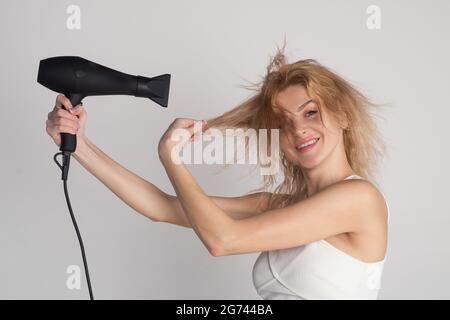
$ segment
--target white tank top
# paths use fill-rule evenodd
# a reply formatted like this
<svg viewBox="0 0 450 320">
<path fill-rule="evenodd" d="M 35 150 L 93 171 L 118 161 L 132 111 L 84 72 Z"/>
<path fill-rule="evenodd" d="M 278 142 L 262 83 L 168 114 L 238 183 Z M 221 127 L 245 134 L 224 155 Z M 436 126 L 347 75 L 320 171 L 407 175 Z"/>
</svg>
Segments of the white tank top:
<svg viewBox="0 0 450 320">
<path fill-rule="evenodd" d="M 253 267 L 253 283 L 259 296 L 264 299 L 275 300 L 294 300 L 317 299 L 321 300 L 332 299 L 377 299 L 381 281 L 381 276 L 386 258 L 377 262 L 364 262 L 338 249 L 325 240 L 320 240 L 296 247 L 263 252 L 258 256 Z M 363 179 L 355 174 L 344 179 L 354 178 Z M 388 211 L 388 222 L 389 220 L 389 206 Z"/>
</svg>

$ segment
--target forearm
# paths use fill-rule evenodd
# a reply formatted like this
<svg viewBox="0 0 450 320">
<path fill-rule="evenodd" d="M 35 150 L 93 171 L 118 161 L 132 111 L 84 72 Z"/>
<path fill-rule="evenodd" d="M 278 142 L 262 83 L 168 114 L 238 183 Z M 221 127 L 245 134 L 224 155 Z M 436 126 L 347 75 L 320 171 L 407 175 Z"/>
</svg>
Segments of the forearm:
<svg viewBox="0 0 450 320">
<path fill-rule="evenodd" d="M 186 216 L 190 222 L 193 228 L 203 243 L 213 255 L 218 254 L 223 243 L 230 240 L 227 238 L 232 237 L 231 231 L 236 220 L 230 217 L 227 213 L 215 204 L 201 189 L 185 166 L 173 164 L 170 159 L 166 161 L 162 161 L 178 197 L 180 203 L 184 210 Z"/>
<path fill-rule="evenodd" d="M 92 143 L 89 139 L 85 138 L 82 142 L 78 143 L 76 151 L 73 156 L 77 161 L 129 206 L 139 213 L 144 215 L 154 221 L 161 221 L 165 220 L 165 215 L 170 214 L 171 211 L 175 210 L 173 201 L 170 201 L 170 196 L 159 189 L 149 182 L 128 170 L 112 159 Z"/>
</svg>

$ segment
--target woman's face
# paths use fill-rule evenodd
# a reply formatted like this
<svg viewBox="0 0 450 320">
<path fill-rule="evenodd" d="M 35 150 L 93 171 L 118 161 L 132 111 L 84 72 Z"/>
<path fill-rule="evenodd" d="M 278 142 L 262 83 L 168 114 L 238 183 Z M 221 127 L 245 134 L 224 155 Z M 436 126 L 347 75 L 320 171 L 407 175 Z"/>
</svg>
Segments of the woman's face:
<svg viewBox="0 0 450 320">
<path fill-rule="evenodd" d="M 340 143 L 343 147 L 342 130 L 335 118 L 326 112 L 325 108 L 319 108 L 317 104 L 309 97 L 305 89 L 302 85 L 293 85 L 278 93 L 276 102 L 281 108 L 280 137 L 280 147 L 289 161 L 294 164 L 306 169 L 311 169 L 317 166 L 332 154 Z M 307 146 L 301 146 L 306 143 L 310 143 L 314 143 Z"/>
</svg>

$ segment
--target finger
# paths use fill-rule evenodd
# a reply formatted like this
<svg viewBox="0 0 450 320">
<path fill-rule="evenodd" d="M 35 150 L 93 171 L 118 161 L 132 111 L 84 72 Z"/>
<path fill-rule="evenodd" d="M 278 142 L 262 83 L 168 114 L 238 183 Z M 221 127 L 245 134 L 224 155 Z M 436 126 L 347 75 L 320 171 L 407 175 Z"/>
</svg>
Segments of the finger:
<svg viewBox="0 0 450 320">
<path fill-rule="evenodd" d="M 67 110 L 71 108 L 72 106 L 71 102 L 70 101 L 65 95 L 59 94 L 56 99 L 55 108 L 56 109 L 60 109 L 64 107 Z"/>
<path fill-rule="evenodd" d="M 69 112 L 73 115 L 80 115 L 78 114 L 83 113 L 83 106 L 81 102 L 80 104 L 70 109 L 69 108 Z"/>
<path fill-rule="evenodd" d="M 52 136 L 54 136 L 61 133 L 68 133 L 76 135 L 78 131 L 79 130 L 75 129 L 71 126 L 59 125 L 52 126 L 52 129 L 48 129 Z"/>
<path fill-rule="evenodd" d="M 173 123 L 173 126 L 176 128 L 187 128 L 193 125 L 196 120 L 188 118 L 176 118 Z"/>
<path fill-rule="evenodd" d="M 53 119 L 55 120 L 59 118 L 63 118 L 78 122 L 79 120 L 79 118 L 75 115 L 68 111 L 64 109 L 57 109 L 51 114 L 49 119 Z"/>
<path fill-rule="evenodd" d="M 195 123 L 191 128 L 190 126 L 191 134 L 191 139 L 195 141 L 196 140 L 202 135 L 202 133 L 206 128 L 206 120 L 202 120 L 200 121 L 195 121 Z"/>
<path fill-rule="evenodd" d="M 56 118 L 56 119 L 52 121 L 52 125 L 56 127 L 59 126 L 67 126 L 77 130 L 79 129 L 79 123 L 78 121 L 74 121 L 66 118 L 60 117 L 61 118 Z"/>
</svg>

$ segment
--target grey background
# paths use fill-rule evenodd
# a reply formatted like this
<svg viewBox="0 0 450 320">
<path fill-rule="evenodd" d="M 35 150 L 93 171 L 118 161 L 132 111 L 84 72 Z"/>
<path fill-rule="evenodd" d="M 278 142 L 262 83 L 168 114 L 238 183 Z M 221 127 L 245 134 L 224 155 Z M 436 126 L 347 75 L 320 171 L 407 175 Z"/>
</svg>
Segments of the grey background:
<svg viewBox="0 0 450 320">
<path fill-rule="evenodd" d="M 78 244 L 65 201 L 60 172 L 52 158 L 58 149 L 45 131 L 46 115 L 53 107 L 56 94 L 35 83 L 39 59 L 60 55 L 78 55 L 127 73 L 151 76 L 167 72 L 172 74 L 169 108 L 165 110 L 146 99 L 121 96 L 87 98 L 84 102 L 88 112 L 87 135 L 99 147 L 122 165 L 168 192 L 173 192 L 156 153 L 158 138 L 175 117 L 207 118 L 224 112 L 251 94 L 237 86 L 263 77 L 270 56 L 286 35 L 288 56 L 291 62 L 299 59 L 314 58 L 344 76 L 377 102 L 390 103 L 378 121 L 389 151 L 380 170 L 380 186 L 391 208 L 388 257 L 383 275 L 380 299 L 450 298 L 450 251 L 448 184 L 450 155 L 448 150 L 450 86 L 449 1 L 444 1 L 187 1 L 2 1 L 0 5 L 1 58 L 0 63 L 0 146 L 1 150 L 0 211 L 0 299 L 85 299 L 88 295 L 83 277 L 80 291 L 66 289 L 67 265 L 82 265 Z M 127 206 L 73 159 L 68 184 L 71 202 L 84 238 L 95 296 L 102 299 L 258 299 L 251 280 L 251 271 L 257 253 L 217 258 L 210 256 L 192 230 L 162 223 L 153 223 Z M 205 166 L 190 167 L 204 190 L 213 195 L 240 195 L 259 185 L 259 175 L 248 175 L 249 167 L 235 166 L 217 175 L 217 168 Z M 373 3 L 381 7 L 381 30 L 368 30 L 366 8 Z M 68 30 L 66 9 L 72 3 L 81 7 L 81 30 Z"/>
</svg>

